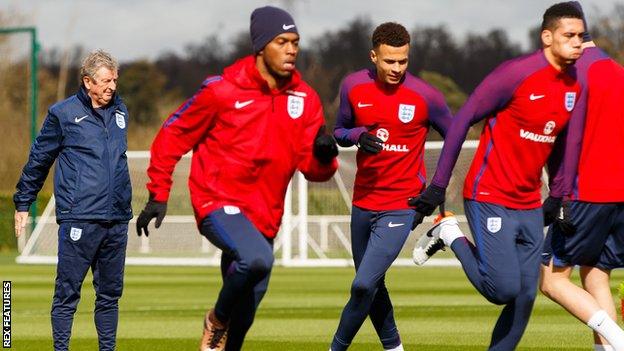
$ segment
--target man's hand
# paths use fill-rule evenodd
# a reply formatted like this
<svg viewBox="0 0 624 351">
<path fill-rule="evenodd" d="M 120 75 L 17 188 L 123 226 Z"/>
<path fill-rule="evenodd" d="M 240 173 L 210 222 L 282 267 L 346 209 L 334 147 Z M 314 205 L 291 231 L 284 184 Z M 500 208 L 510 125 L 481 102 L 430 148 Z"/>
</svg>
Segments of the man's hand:
<svg viewBox="0 0 624 351">
<path fill-rule="evenodd" d="M 145 207 L 142 211 L 137 219 L 136 226 L 137 235 L 140 236 L 142 235 L 142 231 L 144 231 L 146 237 L 149 236 L 148 226 L 150 221 L 154 218 L 156 218 L 155 225 L 156 228 L 159 228 L 166 214 L 167 210 L 167 202 L 160 202 L 150 199 L 147 203 Z"/>
<path fill-rule="evenodd" d="M 554 222 L 559 216 L 562 204 L 562 199 L 550 196 L 544 201 L 542 206 L 543 212 L 544 226 L 548 226 Z"/>
<path fill-rule="evenodd" d="M 27 222 L 28 216 L 29 215 L 27 211 L 20 212 L 16 211 L 15 212 L 14 218 L 15 230 L 15 235 L 16 237 L 20 237 L 25 231 L 25 227 Z"/>
<path fill-rule="evenodd" d="M 563 201 L 560 211 L 559 216 L 554 222 L 560 229 L 565 235 L 570 236 L 574 235 L 576 232 L 576 228 L 572 220 L 570 210 L 570 201 Z"/>
<path fill-rule="evenodd" d="M 357 147 L 363 151 L 370 154 L 378 154 L 382 149 L 383 140 L 374 135 L 369 133 L 372 130 L 377 129 L 378 123 L 370 125 L 366 126 L 368 131 L 361 134 L 357 142 Z"/>
<path fill-rule="evenodd" d="M 431 215 L 435 209 L 445 201 L 445 193 L 446 189 L 435 185 L 431 183 L 418 197 L 414 198 L 410 198 L 408 201 L 408 205 L 414 208 L 418 212 L 426 216 Z"/>
<path fill-rule="evenodd" d="M 419 212 L 415 212 L 414 218 L 412 224 L 412 228 L 410 229 L 414 230 L 418 225 L 422 223 L 425 216 L 425 215 Z"/>
<path fill-rule="evenodd" d="M 336 142 L 334 138 L 330 135 L 326 134 L 326 126 L 322 125 L 319 129 L 315 137 L 313 148 L 313 155 L 319 162 L 323 164 L 327 164 L 331 163 L 334 158 L 338 156 L 338 150 Z"/>
</svg>

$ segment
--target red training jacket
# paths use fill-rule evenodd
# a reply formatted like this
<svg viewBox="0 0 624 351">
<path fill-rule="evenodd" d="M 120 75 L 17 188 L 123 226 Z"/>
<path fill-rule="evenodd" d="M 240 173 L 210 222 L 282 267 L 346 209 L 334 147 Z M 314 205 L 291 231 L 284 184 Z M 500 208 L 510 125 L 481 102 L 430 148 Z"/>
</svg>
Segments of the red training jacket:
<svg viewBox="0 0 624 351">
<path fill-rule="evenodd" d="M 194 212 L 198 223 L 211 212 L 227 205 L 237 206 L 256 227 L 259 231 L 269 238 L 275 237 L 280 226 L 287 186 L 295 171 L 300 170 L 310 181 L 325 181 L 332 177 L 338 166 L 337 159 L 328 165 L 321 164 L 312 155 L 313 141 L 320 126 L 324 124 L 322 105 L 316 92 L 303 81 L 297 71 L 293 72 L 290 82 L 281 90 L 271 90 L 256 68 L 254 55 L 239 60 L 224 70 L 223 75 L 207 78 L 198 92 L 178 108 L 166 121 L 152 144 L 147 187 L 156 201 L 167 201 L 172 183 L 171 175 L 176 164 L 183 155 L 192 149 L 193 153 L 189 185 Z"/>
</svg>

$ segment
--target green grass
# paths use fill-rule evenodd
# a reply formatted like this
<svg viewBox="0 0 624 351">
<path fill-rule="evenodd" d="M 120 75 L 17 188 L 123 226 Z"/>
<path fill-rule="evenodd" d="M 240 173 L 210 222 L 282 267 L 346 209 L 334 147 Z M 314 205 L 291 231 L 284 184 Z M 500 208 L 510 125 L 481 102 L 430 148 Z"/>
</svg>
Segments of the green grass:
<svg viewBox="0 0 624 351">
<path fill-rule="evenodd" d="M 395 314 L 406 350 L 485 350 L 488 343 L 491 330 L 500 310 L 498 306 L 491 305 L 472 288 L 459 268 L 396 268 L 390 270 L 387 280 L 395 308 Z M 220 278 L 216 268 L 188 267 L 130 267 L 126 271 L 124 296 L 120 304 L 120 321 L 118 335 L 118 349 L 135 351 L 176 350 L 196 350 L 200 335 L 202 319 L 205 310 L 213 304 L 220 286 Z M 351 268 L 288 269 L 276 267 L 273 273 L 269 290 L 259 309 L 256 320 L 248 335 L 245 350 L 326 350 L 337 325 L 341 310 L 348 298 L 348 293 L 353 274 Z M 52 348 L 49 313 L 56 267 L 15 265 L 13 256 L 0 256 L 0 277 L 13 282 L 13 346 L 15 350 L 48 350 Z M 589 350 L 592 344 L 592 339 L 587 327 L 566 313 L 562 308 L 540 295 L 535 306 L 534 314 L 520 346 L 519 350 Z M 97 350 L 97 341 L 92 314 L 94 297 L 90 274 L 85 281 L 82 297 L 74 324 L 71 348 L 75 350 Z M 371 324 L 368 320 L 358 334 L 351 350 L 381 350 L 380 346 Z M 622 272 L 613 273 L 613 291 L 624 277 Z"/>
</svg>

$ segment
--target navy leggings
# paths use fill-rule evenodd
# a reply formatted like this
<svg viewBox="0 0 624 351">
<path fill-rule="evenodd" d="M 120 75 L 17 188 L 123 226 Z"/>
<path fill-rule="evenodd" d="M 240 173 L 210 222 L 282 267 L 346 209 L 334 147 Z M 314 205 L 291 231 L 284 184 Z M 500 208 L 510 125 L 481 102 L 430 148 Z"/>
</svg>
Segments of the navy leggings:
<svg viewBox="0 0 624 351">
<path fill-rule="evenodd" d="M 253 322 L 257 308 L 267 289 L 274 260 L 272 241 L 263 236 L 247 218 L 236 207 L 228 207 L 228 211 L 221 209 L 211 212 L 201 223 L 200 231 L 211 243 L 222 250 L 221 267 L 223 282 L 215 307 L 215 312 L 218 319 L 229 323 L 228 338 L 225 351 L 240 350 L 246 334 Z"/>
</svg>

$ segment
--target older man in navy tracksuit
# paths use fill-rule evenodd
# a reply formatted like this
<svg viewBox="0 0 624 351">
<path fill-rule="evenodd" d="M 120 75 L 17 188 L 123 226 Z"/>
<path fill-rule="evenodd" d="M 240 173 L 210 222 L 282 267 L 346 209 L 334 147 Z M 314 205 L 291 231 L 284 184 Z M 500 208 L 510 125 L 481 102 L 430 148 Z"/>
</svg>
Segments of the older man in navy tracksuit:
<svg viewBox="0 0 624 351">
<path fill-rule="evenodd" d="M 131 204 L 131 187 L 126 157 L 128 116 L 127 108 L 116 93 L 118 63 L 108 53 L 98 50 L 88 55 L 81 68 L 81 87 L 78 93 L 52 106 L 49 110 L 41 130 L 31 149 L 28 161 L 23 170 L 14 197 L 15 209 L 15 230 L 17 237 L 23 233 L 28 214 L 28 210 L 42 186 L 53 163 L 57 160 L 54 179 L 54 193 L 56 200 L 56 218 L 59 225 L 57 276 L 51 314 L 55 350 L 68 350 L 74 313 L 79 302 L 82 283 L 89 268 L 93 271 L 93 283 L 96 293 L 95 320 L 100 350 L 114 350 L 118 318 L 118 301 L 122 293 L 128 222 L 132 217 Z"/>
</svg>

